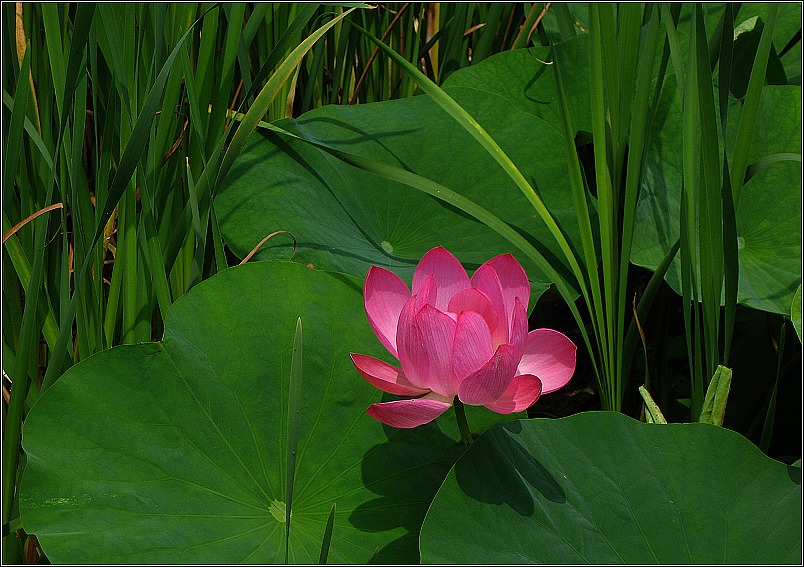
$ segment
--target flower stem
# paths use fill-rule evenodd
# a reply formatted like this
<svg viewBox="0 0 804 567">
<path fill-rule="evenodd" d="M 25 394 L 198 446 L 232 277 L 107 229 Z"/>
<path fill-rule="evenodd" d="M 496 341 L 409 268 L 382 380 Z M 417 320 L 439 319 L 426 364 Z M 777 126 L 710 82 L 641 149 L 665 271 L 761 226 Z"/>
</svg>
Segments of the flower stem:
<svg viewBox="0 0 804 567">
<path fill-rule="evenodd" d="M 473 439 L 469 429 L 463 404 L 456 395 L 454 402 L 454 407 L 458 425 L 461 434 L 461 438 L 467 449 L 473 443 Z"/>
</svg>

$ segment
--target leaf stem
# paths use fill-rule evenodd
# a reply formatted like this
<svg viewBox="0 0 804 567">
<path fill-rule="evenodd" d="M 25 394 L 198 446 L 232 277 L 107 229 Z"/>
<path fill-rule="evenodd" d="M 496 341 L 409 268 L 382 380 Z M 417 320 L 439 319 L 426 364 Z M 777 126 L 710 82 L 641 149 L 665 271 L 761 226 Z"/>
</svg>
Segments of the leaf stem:
<svg viewBox="0 0 804 567">
<path fill-rule="evenodd" d="M 466 447 L 470 447 L 473 442 L 473 439 L 469 429 L 463 404 L 456 395 L 454 401 L 454 406 L 456 417 L 462 440 Z"/>
</svg>

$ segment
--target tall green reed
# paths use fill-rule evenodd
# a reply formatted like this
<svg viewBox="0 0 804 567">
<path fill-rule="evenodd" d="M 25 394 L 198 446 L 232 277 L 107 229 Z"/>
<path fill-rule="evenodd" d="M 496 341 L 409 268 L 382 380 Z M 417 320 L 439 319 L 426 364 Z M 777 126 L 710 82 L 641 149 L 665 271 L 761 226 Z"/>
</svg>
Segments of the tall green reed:
<svg viewBox="0 0 804 567">
<path fill-rule="evenodd" d="M 25 462 L 20 450 L 20 432 L 26 410 L 70 365 L 110 346 L 159 339 L 167 307 L 195 284 L 228 266 L 214 208 L 214 192 L 249 131 L 226 117 L 231 108 L 242 108 L 249 120 L 284 117 L 292 94 L 291 79 L 313 45 L 352 11 L 314 5 L 120 4 L 3 4 L 3 100 L 6 123 L 3 172 L 4 279 L 3 284 L 3 345 L 4 393 L 8 394 L 4 425 L 3 494 L 4 560 L 16 562 L 21 558 L 21 531 L 16 515 L 15 492 L 18 470 Z"/>
<path fill-rule="evenodd" d="M 598 200 L 598 235 L 592 232 L 588 209 L 575 206 L 584 236 L 582 245 L 589 291 L 585 292 L 595 335 L 598 361 L 598 382 L 603 407 L 621 411 L 635 342 L 626 342 L 625 314 L 630 311 L 630 298 L 626 297 L 635 214 L 648 144 L 649 124 L 659 97 L 651 89 L 654 79 L 661 83 L 663 76 L 655 71 L 660 37 L 658 11 L 654 6 L 590 4 L 589 9 L 589 79 L 594 159 L 594 179 Z M 584 179 L 575 149 L 570 143 L 575 137 L 564 92 L 562 76 L 564 65 L 562 45 L 555 45 L 554 61 L 567 158 L 570 165 L 570 179 L 576 203 L 584 201 L 592 181 Z M 640 310 L 644 313 L 652 300 L 649 292 L 641 297 Z M 596 243 L 600 243 L 600 256 L 598 260 Z M 653 278 L 664 276 L 658 269 Z M 635 324 L 632 320 L 631 336 L 635 333 Z"/>
<path fill-rule="evenodd" d="M 737 137 L 732 148 L 726 148 L 726 129 L 728 118 L 728 99 L 731 75 L 735 6 L 727 4 L 719 24 L 708 42 L 702 6 L 695 4 L 686 61 L 671 21 L 667 23 L 667 35 L 673 38 L 671 51 L 678 84 L 683 96 L 683 177 L 680 225 L 682 284 L 684 316 L 691 381 L 691 415 L 694 420 L 701 414 L 705 393 L 719 365 L 728 365 L 730 354 L 737 300 L 738 262 L 735 210 L 748 169 L 747 158 L 753 138 L 761 90 L 764 83 L 778 5 L 771 6 L 756 55 L 751 67 L 751 75 L 740 118 Z M 717 64 L 717 107 L 713 71 Z"/>
</svg>

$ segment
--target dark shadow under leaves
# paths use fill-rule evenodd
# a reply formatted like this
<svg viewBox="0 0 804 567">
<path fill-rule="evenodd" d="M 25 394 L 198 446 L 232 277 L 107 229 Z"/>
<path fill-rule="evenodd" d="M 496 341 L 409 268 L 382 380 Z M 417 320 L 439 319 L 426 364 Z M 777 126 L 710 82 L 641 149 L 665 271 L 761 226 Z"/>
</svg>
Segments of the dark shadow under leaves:
<svg viewBox="0 0 804 567">
<path fill-rule="evenodd" d="M 520 423 L 515 422 L 494 428 L 481 437 L 465 456 L 454 466 L 458 484 L 466 495 L 479 501 L 497 505 L 506 504 L 522 516 L 532 516 L 535 509 L 535 500 L 541 497 L 556 503 L 566 503 L 566 494 L 551 473 L 513 438 L 512 433 L 521 427 Z"/>
</svg>

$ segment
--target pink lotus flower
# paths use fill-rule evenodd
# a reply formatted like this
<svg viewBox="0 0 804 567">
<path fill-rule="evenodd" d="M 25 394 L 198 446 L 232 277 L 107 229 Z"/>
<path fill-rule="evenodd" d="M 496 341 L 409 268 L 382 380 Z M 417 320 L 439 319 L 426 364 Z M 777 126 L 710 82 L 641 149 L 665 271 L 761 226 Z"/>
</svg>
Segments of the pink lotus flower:
<svg viewBox="0 0 804 567">
<path fill-rule="evenodd" d="M 399 428 L 411 428 L 432 421 L 452 406 L 455 395 L 464 404 L 481 405 L 501 414 L 522 411 L 534 403 L 541 394 L 558 390 L 569 381 L 575 369 L 576 346 L 562 333 L 549 329 L 528 330 L 527 308 L 530 296 L 530 285 L 524 270 L 511 254 L 500 255 L 484 263 L 470 279 L 459 261 L 442 246 L 425 253 L 414 273 L 411 292 L 401 278 L 386 269 L 371 266 L 364 283 L 364 303 L 370 325 L 381 342 L 401 364 L 401 369 L 369 356 L 352 353 L 351 358 L 360 374 L 375 387 L 404 399 L 370 405 L 366 413 L 385 424 Z"/>
</svg>

